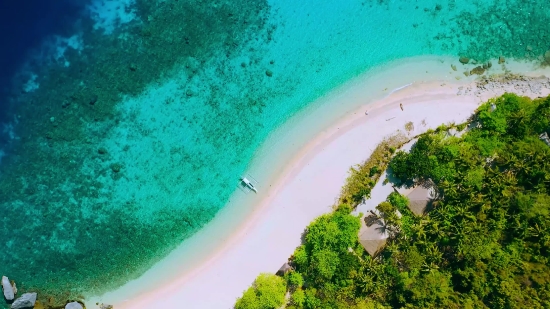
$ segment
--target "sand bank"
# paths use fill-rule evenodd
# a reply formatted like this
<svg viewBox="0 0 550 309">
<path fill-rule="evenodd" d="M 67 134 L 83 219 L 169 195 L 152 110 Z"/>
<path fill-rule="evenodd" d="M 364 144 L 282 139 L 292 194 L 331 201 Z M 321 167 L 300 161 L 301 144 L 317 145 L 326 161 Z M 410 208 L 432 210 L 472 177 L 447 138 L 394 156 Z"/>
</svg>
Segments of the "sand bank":
<svg viewBox="0 0 550 309">
<path fill-rule="evenodd" d="M 210 224 L 137 280 L 132 281 L 119 289 L 99 297 L 89 298 L 87 308 L 94 308 L 96 302 L 113 304 L 117 308 L 231 308 L 236 300 L 260 272 L 276 272 L 300 243 L 300 236 L 306 226 L 316 217 L 331 210 L 351 166 L 365 160 L 384 137 L 400 130 L 404 132 L 405 123 L 413 122 L 414 130 L 405 134 L 413 135 L 448 122 L 461 122 L 467 119 L 482 101 L 512 88 L 493 88 L 478 93 L 472 77 L 466 77 L 460 72 L 452 70 L 450 64 L 458 61 L 445 58 L 419 58 L 393 64 L 372 71 L 312 105 L 271 136 L 251 164 L 251 171 L 260 178 L 259 195 L 245 195 L 237 191 L 230 202 Z M 518 63 L 515 72 L 530 72 L 534 75 L 549 74 Z M 549 93 L 544 93 L 525 93 L 532 96 L 544 95 Z"/>
</svg>

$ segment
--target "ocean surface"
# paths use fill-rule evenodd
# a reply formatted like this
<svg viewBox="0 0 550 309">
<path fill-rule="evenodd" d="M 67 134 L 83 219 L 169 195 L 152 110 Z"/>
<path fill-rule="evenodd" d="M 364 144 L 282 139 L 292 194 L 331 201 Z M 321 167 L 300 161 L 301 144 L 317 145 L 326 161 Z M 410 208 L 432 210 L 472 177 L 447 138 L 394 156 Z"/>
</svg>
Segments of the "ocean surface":
<svg viewBox="0 0 550 309">
<path fill-rule="evenodd" d="M 20 291 L 37 290 L 43 302 L 57 303 L 113 289 L 141 274 L 213 218 L 239 186 L 239 176 L 245 174 L 256 150 L 272 131 L 320 97 L 371 69 L 394 60 L 421 55 L 444 55 L 469 57 L 480 64 L 500 56 L 539 62 L 550 47 L 550 3 L 541 0 L 423 1 L 386 0 L 308 1 L 272 0 L 220 1 L 167 0 L 54 0 L 1 3 L 0 28 L 2 35 L 0 86 L 0 238 L 4 249 L 0 259 L 0 272 L 15 280 Z"/>
</svg>

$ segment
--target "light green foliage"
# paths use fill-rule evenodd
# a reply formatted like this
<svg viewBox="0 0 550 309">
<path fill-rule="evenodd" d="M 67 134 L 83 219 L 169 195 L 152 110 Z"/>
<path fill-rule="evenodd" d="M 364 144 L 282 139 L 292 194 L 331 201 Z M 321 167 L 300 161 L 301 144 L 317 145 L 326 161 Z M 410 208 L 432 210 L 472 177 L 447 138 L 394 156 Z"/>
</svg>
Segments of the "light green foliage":
<svg viewBox="0 0 550 309">
<path fill-rule="evenodd" d="M 305 293 L 302 289 L 298 289 L 292 294 L 291 299 L 291 303 L 298 308 L 302 308 L 305 302 L 306 297 Z"/>
<path fill-rule="evenodd" d="M 297 288 L 301 288 L 303 285 L 304 281 L 303 277 L 300 273 L 293 271 L 292 271 L 286 274 L 286 276 L 287 282 L 289 287 L 296 289 Z"/>
<path fill-rule="evenodd" d="M 243 296 L 236 301 L 235 309 L 272 309 L 280 307 L 284 303 L 286 291 L 286 286 L 285 282 L 282 278 L 272 274 L 262 273 L 256 279 L 253 285 L 243 293 Z"/>
<path fill-rule="evenodd" d="M 483 183 L 483 178 L 485 174 L 485 170 L 482 166 L 478 166 L 469 170 L 465 176 L 464 180 L 464 184 L 468 186 L 474 187 L 478 190 L 482 189 Z"/>
<path fill-rule="evenodd" d="M 392 192 L 388 197 L 387 199 L 390 204 L 397 208 L 400 212 L 404 213 L 408 208 L 409 200 L 407 197 L 400 194 L 396 192 Z"/>
<path fill-rule="evenodd" d="M 237 309 L 257 309 L 261 308 L 260 301 L 256 293 L 255 288 L 251 287 L 244 292 L 242 297 L 237 300 L 235 307 Z"/>
</svg>

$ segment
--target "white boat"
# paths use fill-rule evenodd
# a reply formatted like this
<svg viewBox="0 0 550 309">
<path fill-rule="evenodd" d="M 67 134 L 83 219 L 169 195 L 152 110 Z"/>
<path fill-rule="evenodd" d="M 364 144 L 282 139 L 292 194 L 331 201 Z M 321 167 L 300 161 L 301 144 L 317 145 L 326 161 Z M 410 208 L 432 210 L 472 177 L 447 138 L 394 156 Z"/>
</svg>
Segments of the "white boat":
<svg viewBox="0 0 550 309">
<path fill-rule="evenodd" d="M 242 183 L 249 191 L 253 191 L 256 193 L 258 192 L 256 186 L 258 182 L 251 176 L 250 175 L 246 175 L 249 177 L 242 176 L 240 179 Z"/>
</svg>

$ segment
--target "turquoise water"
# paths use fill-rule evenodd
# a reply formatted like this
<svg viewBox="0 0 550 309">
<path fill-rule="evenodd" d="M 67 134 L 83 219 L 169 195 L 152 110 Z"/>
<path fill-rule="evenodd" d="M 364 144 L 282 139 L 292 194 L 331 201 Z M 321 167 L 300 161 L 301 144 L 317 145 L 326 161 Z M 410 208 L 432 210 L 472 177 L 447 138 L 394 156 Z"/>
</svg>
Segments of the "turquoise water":
<svg viewBox="0 0 550 309">
<path fill-rule="evenodd" d="M 2 159 L 0 185 L 0 208 L 3 212 L 0 228 L 0 238 L 7 246 L 0 258 L 1 271 L 17 282 L 20 290 L 35 289 L 61 300 L 89 293 L 100 294 L 136 277 L 207 223 L 227 202 L 257 149 L 272 131 L 316 99 L 372 68 L 397 59 L 420 55 L 466 56 L 481 61 L 501 56 L 539 61 L 550 45 L 549 10 L 547 1 L 420 1 L 306 1 L 297 5 L 295 1 L 150 1 L 121 1 L 131 4 L 126 11 L 136 16 L 133 20 L 105 31 L 93 19 L 83 18 L 70 33 L 77 33 L 81 47 L 67 49 L 63 55 L 52 61 L 35 60 L 26 70 L 37 75 L 38 90 L 19 91 L 28 80 L 22 77 L 13 100 L 19 117 L 13 149 Z"/>
</svg>

